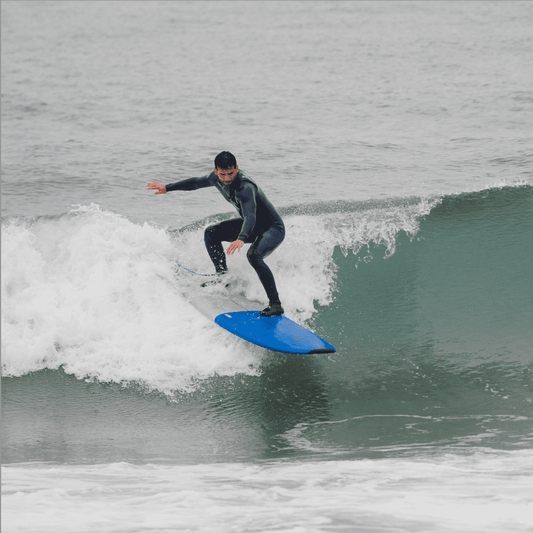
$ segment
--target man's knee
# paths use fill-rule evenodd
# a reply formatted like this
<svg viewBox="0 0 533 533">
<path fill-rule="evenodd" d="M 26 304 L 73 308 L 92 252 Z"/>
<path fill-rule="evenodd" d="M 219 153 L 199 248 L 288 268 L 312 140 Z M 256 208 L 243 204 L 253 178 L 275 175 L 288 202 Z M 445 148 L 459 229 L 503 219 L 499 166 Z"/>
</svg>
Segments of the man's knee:
<svg viewBox="0 0 533 533">
<path fill-rule="evenodd" d="M 247 258 L 250 264 L 254 267 L 255 267 L 262 263 L 262 259 L 263 259 L 262 255 L 258 253 L 258 250 L 253 246 L 252 245 L 247 252 Z"/>
<path fill-rule="evenodd" d="M 204 232 L 204 239 L 207 241 L 212 241 L 217 238 L 218 229 L 218 225 L 216 224 L 207 227 Z"/>
</svg>

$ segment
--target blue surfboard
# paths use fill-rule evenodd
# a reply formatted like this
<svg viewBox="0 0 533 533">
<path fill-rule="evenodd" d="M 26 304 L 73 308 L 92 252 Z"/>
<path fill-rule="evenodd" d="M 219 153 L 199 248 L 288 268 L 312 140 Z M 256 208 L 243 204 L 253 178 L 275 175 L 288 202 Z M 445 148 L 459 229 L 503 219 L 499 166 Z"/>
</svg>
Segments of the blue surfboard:
<svg viewBox="0 0 533 533">
<path fill-rule="evenodd" d="M 259 346 L 276 351 L 294 354 L 322 354 L 336 352 L 334 347 L 310 331 L 284 316 L 262 317 L 259 311 L 240 311 L 224 313 L 215 317 L 215 323 L 237 336 Z"/>
</svg>

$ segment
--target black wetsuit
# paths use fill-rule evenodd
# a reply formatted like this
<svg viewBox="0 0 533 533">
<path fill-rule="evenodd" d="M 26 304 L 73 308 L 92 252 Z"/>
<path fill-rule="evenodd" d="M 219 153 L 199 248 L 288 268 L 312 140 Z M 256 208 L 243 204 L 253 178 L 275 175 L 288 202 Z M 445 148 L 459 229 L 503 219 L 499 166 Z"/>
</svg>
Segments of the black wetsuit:
<svg viewBox="0 0 533 533">
<path fill-rule="evenodd" d="M 235 206 L 241 217 L 240 219 L 231 219 L 209 227 L 205 231 L 205 245 L 217 272 L 221 274 L 227 271 L 226 259 L 223 247 L 222 241 L 232 242 L 238 239 L 246 243 L 253 243 L 247 253 L 248 260 L 257 273 L 271 303 L 279 302 L 279 298 L 272 272 L 263 259 L 274 251 L 283 240 L 285 235 L 285 228 L 281 218 L 271 203 L 260 188 L 249 178 L 239 170 L 232 182 L 227 187 L 220 181 L 214 172 L 207 176 L 200 178 L 192 178 L 166 185 L 166 191 L 189 191 L 212 186 L 216 187 L 226 200 Z"/>
</svg>

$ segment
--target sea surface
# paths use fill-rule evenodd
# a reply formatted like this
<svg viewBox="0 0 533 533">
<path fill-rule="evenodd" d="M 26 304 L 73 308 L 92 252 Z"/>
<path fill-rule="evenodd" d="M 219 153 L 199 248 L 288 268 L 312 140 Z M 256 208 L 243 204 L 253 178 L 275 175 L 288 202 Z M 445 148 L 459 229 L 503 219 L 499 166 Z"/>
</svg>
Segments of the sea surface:
<svg viewBox="0 0 533 533">
<path fill-rule="evenodd" d="M 533 2 L 381 1 L 192 1 L 1 1 L 2 235 L 2 529 L 3 533 L 338 532 L 462 532 L 533 532 Z M 295 357 L 268 351 L 234 337 L 206 319 L 184 298 L 177 263 L 200 272 L 213 271 L 202 240 L 205 226 L 236 215 L 215 189 L 155 196 L 144 187 L 152 178 L 164 184 L 211 172 L 215 155 L 224 149 L 235 153 L 240 167 L 258 182 L 285 220 L 287 239 L 269 258 L 287 315 L 336 346 L 336 354 Z M 264 302 L 262 287 L 242 253 L 229 258 L 230 278 L 246 297 Z"/>
</svg>

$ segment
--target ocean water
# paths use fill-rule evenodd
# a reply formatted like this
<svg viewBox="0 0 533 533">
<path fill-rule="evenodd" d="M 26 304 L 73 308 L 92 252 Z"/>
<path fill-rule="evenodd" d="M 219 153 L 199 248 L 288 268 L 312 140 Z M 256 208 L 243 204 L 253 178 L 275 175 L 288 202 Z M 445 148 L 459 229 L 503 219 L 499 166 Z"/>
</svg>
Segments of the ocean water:
<svg viewBox="0 0 533 533">
<path fill-rule="evenodd" d="M 3 1 L 2 13 L 2 531 L 11 532 L 415 532 L 524 532 L 533 530 L 533 115 L 532 3 L 526 2 L 108 2 Z M 204 272 L 212 268 L 202 242 L 205 226 L 235 215 L 215 190 L 155 196 L 143 187 L 152 179 L 165 183 L 210 172 L 214 155 L 229 149 L 279 209 L 288 227 L 285 241 L 269 258 L 287 314 L 338 348 L 332 355 L 290 356 L 261 349 L 226 333 L 194 309 L 183 296 L 176 263 Z M 264 301 L 261 285 L 242 254 L 229 258 L 230 276 L 247 298 Z"/>
</svg>

